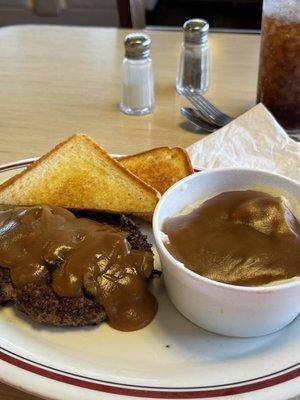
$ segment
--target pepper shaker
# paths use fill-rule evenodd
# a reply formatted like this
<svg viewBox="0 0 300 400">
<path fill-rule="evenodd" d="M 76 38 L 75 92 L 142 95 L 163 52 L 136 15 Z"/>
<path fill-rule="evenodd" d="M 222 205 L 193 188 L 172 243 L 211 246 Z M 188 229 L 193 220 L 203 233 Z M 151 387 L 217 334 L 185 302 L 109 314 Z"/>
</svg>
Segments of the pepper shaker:
<svg viewBox="0 0 300 400">
<path fill-rule="evenodd" d="M 209 88 L 209 57 L 208 36 L 209 26 L 208 22 L 202 19 L 190 19 L 183 24 L 184 40 L 181 46 L 179 69 L 176 85 L 177 93 L 181 93 L 182 89 L 188 89 L 196 93 L 203 94 Z"/>
<path fill-rule="evenodd" d="M 152 62 L 150 53 L 151 43 L 151 39 L 146 35 L 142 33 L 131 33 L 126 36 L 124 40 L 125 50 L 125 56 L 122 67 L 122 99 L 120 105 L 121 112 L 131 115 L 143 115 L 153 112 L 154 102 L 153 75 L 152 70 Z"/>
</svg>

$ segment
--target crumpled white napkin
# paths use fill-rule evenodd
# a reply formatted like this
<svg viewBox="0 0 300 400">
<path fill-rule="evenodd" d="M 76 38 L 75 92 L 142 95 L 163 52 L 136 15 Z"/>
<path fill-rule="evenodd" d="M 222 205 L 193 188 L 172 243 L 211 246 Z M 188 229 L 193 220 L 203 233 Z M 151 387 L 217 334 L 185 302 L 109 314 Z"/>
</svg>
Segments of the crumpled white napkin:
<svg viewBox="0 0 300 400">
<path fill-rule="evenodd" d="M 300 144 L 290 139 L 286 133 L 273 116 L 262 104 L 258 104 L 250 110 L 222 128 L 212 134 L 188 147 L 187 150 L 192 162 L 194 168 L 201 170 L 223 167 L 243 167 L 266 170 L 271 172 L 275 172 L 291 178 L 300 182 Z"/>
</svg>

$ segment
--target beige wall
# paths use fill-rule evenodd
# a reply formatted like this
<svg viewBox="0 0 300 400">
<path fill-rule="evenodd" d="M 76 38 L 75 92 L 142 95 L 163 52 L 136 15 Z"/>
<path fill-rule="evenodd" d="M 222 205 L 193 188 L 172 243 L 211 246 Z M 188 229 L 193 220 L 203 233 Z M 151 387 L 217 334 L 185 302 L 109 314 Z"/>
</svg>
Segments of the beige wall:
<svg viewBox="0 0 300 400">
<path fill-rule="evenodd" d="M 116 26 L 118 26 L 118 13 L 116 0 L 0 0 L 0 26 L 16 24 L 36 23 L 74 25 Z"/>
</svg>

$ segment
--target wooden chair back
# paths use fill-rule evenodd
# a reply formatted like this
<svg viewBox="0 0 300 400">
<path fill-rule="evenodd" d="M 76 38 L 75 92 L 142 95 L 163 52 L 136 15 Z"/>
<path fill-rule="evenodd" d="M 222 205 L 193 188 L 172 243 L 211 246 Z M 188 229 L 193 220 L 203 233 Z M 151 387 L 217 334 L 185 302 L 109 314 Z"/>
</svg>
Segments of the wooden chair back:
<svg viewBox="0 0 300 400">
<path fill-rule="evenodd" d="M 145 28 L 146 24 L 146 15 L 145 0 L 117 0 L 119 16 L 120 26 L 124 28 L 128 28 L 141 29 Z"/>
</svg>

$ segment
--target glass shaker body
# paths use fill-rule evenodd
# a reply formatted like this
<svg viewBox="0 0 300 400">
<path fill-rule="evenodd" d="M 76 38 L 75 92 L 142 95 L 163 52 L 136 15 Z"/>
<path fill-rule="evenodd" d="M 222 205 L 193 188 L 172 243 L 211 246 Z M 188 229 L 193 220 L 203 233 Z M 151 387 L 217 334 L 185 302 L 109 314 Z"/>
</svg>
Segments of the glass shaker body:
<svg viewBox="0 0 300 400">
<path fill-rule="evenodd" d="M 152 112 L 154 105 L 154 90 L 153 85 L 152 62 L 150 54 L 151 44 L 151 38 L 142 33 L 130 33 L 124 38 L 125 56 L 122 66 L 122 96 L 120 106 L 121 111 L 126 114 L 135 115 L 143 115 Z"/>
<path fill-rule="evenodd" d="M 186 88 L 196 93 L 202 94 L 207 91 L 210 83 L 209 64 L 209 47 L 207 42 L 203 44 L 197 44 L 187 43 L 183 42 L 181 46 L 180 58 L 178 75 L 176 83 L 176 88 L 179 93 L 185 88 Z"/>
<path fill-rule="evenodd" d="M 122 97 L 120 107 L 124 113 L 134 115 L 144 115 L 152 112 L 154 107 L 153 73 L 152 72 L 152 61 L 150 57 L 142 59 L 132 59 L 125 57 L 122 66 Z"/>
<path fill-rule="evenodd" d="M 185 22 L 183 26 L 184 40 L 181 46 L 179 68 L 176 84 L 176 88 L 179 93 L 181 93 L 183 89 L 188 89 L 193 92 L 202 94 L 208 89 L 209 83 L 209 56 L 208 37 L 209 25 L 207 21 L 202 19 L 190 19 Z"/>
<path fill-rule="evenodd" d="M 263 8 L 262 31 L 259 74 L 258 83 L 257 101 L 263 103 L 273 114 L 284 128 L 288 131 L 294 133 L 300 132 L 300 0 L 264 0 Z"/>
</svg>

